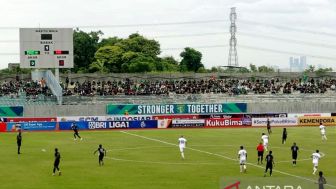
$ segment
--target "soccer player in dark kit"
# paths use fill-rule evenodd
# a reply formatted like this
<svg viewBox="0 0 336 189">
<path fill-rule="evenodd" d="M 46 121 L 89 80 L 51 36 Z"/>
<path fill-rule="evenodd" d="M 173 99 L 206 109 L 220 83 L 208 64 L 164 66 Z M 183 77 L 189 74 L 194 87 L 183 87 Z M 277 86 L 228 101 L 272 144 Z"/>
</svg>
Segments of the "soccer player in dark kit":
<svg viewBox="0 0 336 189">
<path fill-rule="evenodd" d="M 270 176 L 272 176 L 272 170 L 274 166 L 274 158 L 272 154 L 272 151 L 269 151 L 269 153 L 266 157 L 265 159 L 266 161 L 266 167 L 264 175 L 265 178 L 266 176 L 266 172 L 267 174 L 268 169 L 270 169 Z"/>
<path fill-rule="evenodd" d="M 55 155 L 54 153 L 55 158 L 53 172 L 52 176 L 53 175 L 54 177 L 56 170 L 57 170 L 59 174 L 60 177 L 61 173 L 61 172 L 59 168 L 60 160 L 61 156 L 57 148 L 55 148 Z"/>
<path fill-rule="evenodd" d="M 20 150 L 22 142 L 22 137 L 21 130 L 19 130 L 19 132 L 16 138 L 17 138 L 17 149 L 18 149 L 17 153 L 20 154 L 21 154 Z"/>
<path fill-rule="evenodd" d="M 296 163 L 298 154 L 299 148 L 294 141 L 292 148 L 291 146 L 292 156 L 293 162 L 293 166 L 296 166 Z"/>
<path fill-rule="evenodd" d="M 102 146 L 101 144 L 100 144 L 98 149 L 94 152 L 94 156 L 95 155 L 97 151 L 99 154 L 99 165 L 102 166 L 104 165 L 103 159 L 105 155 L 106 157 L 106 151 Z"/>
<path fill-rule="evenodd" d="M 283 128 L 282 139 L 282 144 L 285 144 L 286 142 L 287 136 L 287 132 L 286 128 Z"/>
<path fill-rule="evenodd" d="M 321 170 L 319 173 L 319 177 L 317 182 L 315 183 L 318 184 L 318 189 L 324 189 L 324 185 L 328 183 L 327 182 L 324 176 L 323 177 L 323 173 Z"/>
<path fill-rule="evenodd" d="M 77 140 L 76 135 L 81 141 L 82 139 L 79 135 L 78 131 L 78 127 L 76 123 L 74 121 L 71 127 L 73 129 L 74 133 L 74 140 Z"/>
<path fill-rule="evenodd" d="M 267 118 L 267 128 L 268 134 L 271 134 L 272 133 L 271 126 L 271 122 L 269 118 Z"/>
</svg>

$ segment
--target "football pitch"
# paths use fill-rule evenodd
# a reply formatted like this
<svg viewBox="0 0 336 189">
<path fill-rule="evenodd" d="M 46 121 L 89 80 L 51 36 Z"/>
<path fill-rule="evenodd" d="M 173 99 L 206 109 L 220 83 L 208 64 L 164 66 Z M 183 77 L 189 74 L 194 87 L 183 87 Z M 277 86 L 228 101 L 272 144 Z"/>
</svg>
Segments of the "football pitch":
<svg viewBox="0 0 336 189">
<path fill-rule="evenodd" d="M 312 161 L 310 156 L 318 148 L 322 155 L 318 169 L 323 171 L 329 185 L 324 188 L 336 188 L 336 138 L 335 127 L 327 127 L 327 142 L 322 142 L 318 127 L 287 128 L 288 138 L 286 144 L 281 144 L 282 128 L 272 128 L 273 132 L 270 136 L 269 149 L 273 151 L 275 165 L 272 177 L 263 177 L 265 165 L 257 165 L 257 157 L 256 146 L 260 142 L 261 132 L 267 132 L 265 128 L 231 129 L 174 129 L 140 130 L 80 131 L 80 135 L 85 139 L 73 141 L 73 132 L 23 132 L 22 155 L 17 155 L 16 138 L 16 133 L 0 133 L 0 189 L 50 189 L 54 188 L 79 189 L 105 188 L 128 189 L 132 188 L 143 189 L 214 189 L 223 188 L 229 178 L 235 180 L 247 179 L 254 180 L 263 179 L 276 182 L 281 178 L 285 178 L 288 182 L 303 183 L 310 185 L 310 189 L 316 188 L 317 175 L 312 175 Z M 247 173 L 240 173 L 237 155 L 240 145 L 244 146 L 248 154 Z M 62 172 L 61 176 L 52 176 L 55 146 L 59 149 L 61 156 L 60 168 Z M 98 163 L 98 156 L 93 154 L 100 143 L 107 151 L 107 155 L 104 160 L 105 166 L 99 167 Z M 292 166 L 290 148 L 294 141 L 300 147 L 297 166 Z M 182 160 L 180 154 L 177 140 L 182 134 L 187 140 L 187 147 L 185 151 L 186 160 Z"/>
</svg>

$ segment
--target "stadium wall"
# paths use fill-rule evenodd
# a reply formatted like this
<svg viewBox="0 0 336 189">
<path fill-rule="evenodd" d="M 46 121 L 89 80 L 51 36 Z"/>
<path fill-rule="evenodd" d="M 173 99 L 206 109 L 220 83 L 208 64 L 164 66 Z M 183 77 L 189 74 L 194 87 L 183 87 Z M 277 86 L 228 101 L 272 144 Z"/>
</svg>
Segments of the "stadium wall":
<svg viewBox="0 0 336 189">
<path fill-rule="evenodd" d="M 312 102 L 308 101 L 288 102 L 281 101 L 279 102 L 259 102 L 247 103 L 247 113 L 284 113 L 282 112 L 291 113 L 315 113 L 317 112 L 322 113 L 326 113 L 335 112 L 336 108 L 336 102 L 318 102 L 320 101 Z M 86 116 L 90 115 L 99 116 L 106 116 L 106 103 L 102 103 L 100 104 L 72 105 L 28 105 L 24 106 L 24 117 L 46 117 L 69 116 Z"/>
<path fill-rule="evenodd" d="M 68 116 L 82 116 L 93 115 L 97 116 L 106 115 L 106 105 L 104 104 L 97 104 L 91 105 L 87 104 L 89 105 L 28 105 L 24 107 L 24 116 L 27 117 L 47 117 Z"/>
<path fill-rule="evenodd" d="M 123 116 L 127 119 L 125 121 L 119 120 L 101 121 L 97 120 L 79 121 L 72 121 L 68 120 L 55 122 L 55 121 L 28 121 L 10 122 L 10 120 L 4 120 L 7 122 L 0 122 L 0 132 L 14 132 L 22 130 L 25 131 L 53 131 L 72 130 L 75 123 L 80 130 L 90 130 L 113 129 L 157 129 L 180 128 L 222 128 L 245 127 L 245 128 L 257 126 L 261 126 L 266 127 L 268 118 L 217 118 L 195 119 L 170 119 L 148 120 L 128 120 L 127 116 Z M 284 117 L 279 117 L 269 118 L 272 127 L 282 126 L 283 127 L 319 126 L 321 122 L 324 126 L 335 126 L 336 122 L 336 116 L 321 117 L 305 116 L 303 117 L 290 118 Z M 104 119 L 103 117 L 98 119 Z"/>
</svg>

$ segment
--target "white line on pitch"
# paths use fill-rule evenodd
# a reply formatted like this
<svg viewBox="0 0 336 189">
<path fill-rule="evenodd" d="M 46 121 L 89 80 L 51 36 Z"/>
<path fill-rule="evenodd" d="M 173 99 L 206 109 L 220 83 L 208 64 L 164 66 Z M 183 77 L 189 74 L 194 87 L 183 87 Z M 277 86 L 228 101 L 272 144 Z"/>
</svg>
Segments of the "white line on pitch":
<svg viewBox="0 0 336 189">
<path fill-rule="evenodd" d="M 136 160 L 124 159 L 112 157 L 107 157 L 105 158 L 118 161 L 133 162 L 140 163 L 157 164 L 161 164 L 168 165 L 166 164 L 170 165 L 168 164 L 175 165 L 218 165 L 218 163 L 204 162 L 197 162 L 193 163 L 183 162 L 177 163 L 179 162 L 164 162 L 152 161 L 148 161 Z"/>
<path fill-rule="evenodd" d="M 127 132 L 125 131 L 119 131 L 122 133 L 145 139 L 162 143 L 169 145 L 177 146 L 179 145 L 175 144 L 157 139 L 153 138 L 151 138 L 136 134 Z M 238 160 L 222 155 L 206 151 L 193 148 L 187 147 L 187 149 L 188 149 L 199 152 L 215 156 L 224 158 L 229 160 L 236 161 Z M 281 171 L 277 170 L 272 170 L 275 172 L 277 172 L 281 174 L 297 178 L 308 181 L 316 183 L 315 182 L 317 181 L 304 177 L 295 175 Z M 249 163 L 246 163 L 249 165 L 263 169 L 264 169 L 264 167 L 257 165 Z M 336 186 L 335 185 L 327 184 L 325 184 L 333 188 L 336 188 Z"/>
</svg>

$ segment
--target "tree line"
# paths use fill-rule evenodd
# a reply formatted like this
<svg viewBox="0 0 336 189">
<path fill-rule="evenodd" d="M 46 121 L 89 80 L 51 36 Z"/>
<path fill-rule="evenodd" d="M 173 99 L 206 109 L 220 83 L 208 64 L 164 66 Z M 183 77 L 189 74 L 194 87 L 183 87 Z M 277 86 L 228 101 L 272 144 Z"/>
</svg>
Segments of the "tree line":
<svg viewBox="0 0 336 189">
<path fill-rule="evenodd" d="M 132 34 L 125 38 L 112 37 L 106 38 L 102 38 L 104 32 L 98 31 L 85 32 L 76 28 L 73 36 L 74 44 L 74 68 L 70 69 L 61 69 L 61 72 L 84 73 L 133 73 L 156 72 L 187 72 L 210 73 L 220 72 L 225 73 L 253 73 L 257 72 L 262 73 L 268 73 L 277 72 L 274 68 L 263 65 L 258 67 L 251 63 L 248 68 L 243 67 L 235 68 L 231 67 L 227 68 L 219 67 L 213 67 L 209 69 L 205 68 L 202 62 L 202 53 L 191 47 L 185 47 L 180 54 L 180 62 L 171 56 L 160 57 L 161 51 L 160 45 L 158 41 L 151 39 L 149 39 L 137 33 Z M 0 73 L 29 73 L 31 69 L 23 69 L 17 68 L 13 70 L 6 69 L 0 70 Z M 305 72 L 315 72 L 320 75 L 333 70 L 331 68 L 323 69 L 317 69 L 311 66 Z"/>
<path fill-rule="evenodd" d="M 202 62 L 202 53 L 190 47 L 187 47 L 180 53 L 181 61 L 177 61 L 174 57 L 170 56 L 162 57 L 159 56 L 161 52 L 160 45 L 158 41 L 146 38 L 138 33 L 131 34 L 125 39 L 116 37 L 104 38 L 100 37 L 104 34 L 100 31 L 87 33 L 77 29 L 74 32 L 74 65 L 73 72 L 80 73 L 131 73 L 154 72 L 197 72 L 205 68 Z"/>
<path fill-rule="evenodd" d="M 74 32 L 74 67 L 73 72 L 78 73 L 93 73 L 97 72 L 102 73 L 130 73 L 153 72 L 187 72 L 210 73 L 218 72 L 241 73 L 257 72 L 266 73 L 275 72 L 274 68 L 262 65 L 258 67 L 250 63 L 250 69 L 244 67 L 236 68 L 213 67 L 209 69 L 205 68 L 202 62 L 202 53 L 192 48 L 187 47 L 180 53 L 181 61 L 177 61 L 173 56 L 161 57 L 159 56 L 161 52 L 160 45 L 158 41 L 146 38 L 138 33 L 131 34 L 128 38 L 124 39 L 116 37 L 104 38 L 100 37 L 104 34 L 100 31 L 87 33 L 77 29 Z"/>
</svg>

